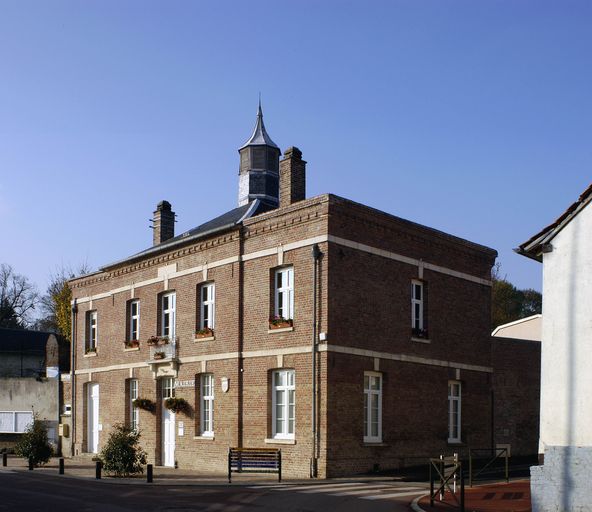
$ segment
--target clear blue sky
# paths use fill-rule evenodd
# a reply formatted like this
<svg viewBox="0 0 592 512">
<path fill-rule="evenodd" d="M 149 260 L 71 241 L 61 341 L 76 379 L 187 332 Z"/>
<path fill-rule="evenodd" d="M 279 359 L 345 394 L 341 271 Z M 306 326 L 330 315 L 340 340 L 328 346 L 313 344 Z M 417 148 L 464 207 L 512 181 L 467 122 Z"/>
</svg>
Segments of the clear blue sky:
<svg viewBox="0 0 592 512">
<path fill-rule="evenodd" d="M 308 162 L 308 196 L 331 192 L 497 249 L 505 275 L 518 286 L 541 289 L 541 266 L 514 254 L 511 249 L 554 220 L 589 184 L 592 165 L 592 2 L 497 1 L 235 1 L 0 1 L 0 259 L 45 289 L 49 274 L 62 264 L 76 266 L 85 260 L 93 269 L 148 247 L 152 236 L 148 221 L 157 202 L 167 198 L 178 215 L 177 234 L 236 206 L 237 197 L 238 148 L 251 133 L 261 90 L 267 129 L 279 147 L 298 146 Z"/>
</svg>

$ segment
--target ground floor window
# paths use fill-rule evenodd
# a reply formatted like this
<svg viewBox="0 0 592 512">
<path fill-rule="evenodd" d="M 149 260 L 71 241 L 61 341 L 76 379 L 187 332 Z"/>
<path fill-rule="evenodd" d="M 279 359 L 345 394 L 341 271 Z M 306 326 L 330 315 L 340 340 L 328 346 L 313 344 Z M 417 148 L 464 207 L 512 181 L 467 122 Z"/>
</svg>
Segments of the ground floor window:
<svg viewBox="0 0 592 512">
<path fill-rule="evenodd" d="M 457 381 L 450 381 L 448 384 L 448 442 L 461 442 L 461 383 Z"/>
<path fill-rule="evenodd" d="M 272 434 L 274 438 L 285 439 L 293 439 L 295 430 L 295 374 L 294 370 L 278 370 L 273 372 L 272 379 Z"/>
<path fill-rule="evenodd" d="M 134 405 L 134 401 L 138 398 L 138 379 L 128 379 L 129 387 L 129 399 L 130 421 L 130 427 L 134 430 L 138 430 L 139 420 L 139 408 Z"/>
<path fill-rule="evenodd" d="M 0 433 L 24 433 L 29 426 L 33 423 L 33 412 L 29 411 L 0 411 Z"/>
<path fill-rule="evenodd" d="M 212 374 L 202 374 L 200 380 L 200 432 L 202 436 L 210 437 L 214 436 L 214 378 Z"/>
<path fill-rule="evenodd" d="M 375 372 L 364 372 L 364 442 L 382 442 L 382 375 Z"/>
</svg>

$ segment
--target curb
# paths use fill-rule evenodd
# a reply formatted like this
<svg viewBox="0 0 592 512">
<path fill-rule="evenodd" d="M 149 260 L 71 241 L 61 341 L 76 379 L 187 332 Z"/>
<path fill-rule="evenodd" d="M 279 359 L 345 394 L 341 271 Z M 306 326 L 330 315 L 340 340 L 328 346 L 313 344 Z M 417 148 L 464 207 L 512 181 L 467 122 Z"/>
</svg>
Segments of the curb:
<svg viewBox="0 0 592 512">
<path fill-rule="evenodd" d="M 420 507 L 418 503 L 424 497 L 428 495 L 427 493 L 417 497 L 412 501 L 411 505 L 411 509 L 415 512 L 425 512 L 425 510 Z"/>
</svg>

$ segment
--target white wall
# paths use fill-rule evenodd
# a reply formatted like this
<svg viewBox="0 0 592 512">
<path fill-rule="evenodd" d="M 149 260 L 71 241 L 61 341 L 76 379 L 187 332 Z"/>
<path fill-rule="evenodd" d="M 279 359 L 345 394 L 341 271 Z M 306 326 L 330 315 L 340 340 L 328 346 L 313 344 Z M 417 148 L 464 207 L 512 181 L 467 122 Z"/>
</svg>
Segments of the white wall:
<svg viewBox="0 0 592 512">
<path fill-rule="evenodd" d="M 588 205 L 552 241 L 553 251 L 543 255 L 543 317 L 542 338 L 540 451 L 544 452 L 544 446 L 592 446 L 592 206 Z"/>
</svg>

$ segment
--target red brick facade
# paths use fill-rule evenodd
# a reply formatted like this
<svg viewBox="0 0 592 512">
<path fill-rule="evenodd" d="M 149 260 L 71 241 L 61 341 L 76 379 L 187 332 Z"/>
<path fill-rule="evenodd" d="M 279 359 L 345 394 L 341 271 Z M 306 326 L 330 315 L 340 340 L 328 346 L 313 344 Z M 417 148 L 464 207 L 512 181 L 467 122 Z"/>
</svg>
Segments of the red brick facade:
<svg viewBox="0 0 592 512">
<path fill-rule="evenodd" d="M 99 383 L 99 450 L 114 423 L 130 420 L 128 378 L 138 379 L 139 396 L 156 402 L 156 412 L 139 411 L 142 442 L 151 462 L 162 464 L 162 402 L 159 389 L 160 375 L 170 375 L 180 382 L 174 393 L 191 403 L 192 412 L 176 414 L 174 459 L 179 466 L 224 473 L 228 446 L 281 447 L 286 476 L 308 477 L 313 455 L 313 438 L 311 429 L 313 309 L 313 245 L 317 243 L 321 251 L 317 279 L 317 332 L 325 334 L 318 343 L 316 382 L 317 386 L 318 475 L 324 477 L 423 463 L 426 457 L 471 445 L 490 446 L 491 436 L 491 394 L 492 374 L 489 329 L 490 295 L 489 276 L 496 252 L 334 196 L 326 195 L 297 202 L 247 219 L 241 225 L 135 260 L 130 260 L 71 282 L 76 302 L 76 422 L 74 444 L 76 453 L 88 451 L 87 383 Z M 272 412 L 272 371 L 282 368 L 295 370 L 295 416 L 294 439 L 273 439 Z M 165 290 L 176 292 L 176 355 L 172 362 L 151 362 L 147 338 L 159 334 L 159 297 Z M 294 312 L 292 328 L 270 330 L 269 319 L 274 313 L 274 269 L 292 265 L 294 274 Z M 375 372 L 382 377 L 380 442 L 364 443 L 364 372 Z M 199 323 L 199 286 L 204 282 L 216 283 L 214 339 L 195 339 Z M 214 376 L 214 438 L 200 436 L 200 375 L 205 372 Z M 462 388 L 461 445 L 448 444 L 448 380 L 460 380 Z M 429 339 L 414 339 L 411 333 L 411 280 L 424 283 L 424 315 Z M 140 301 L 140 349 L 125 349 L 128 302 L 132 298 Z M 98 326 L 96 354 L 85 354 L 86 312 L 97 310 Z M 226 393 L 221 386 L 223 376 L 230 382 Z"/>
</svg>

